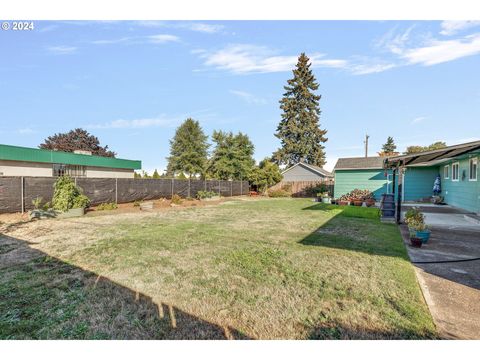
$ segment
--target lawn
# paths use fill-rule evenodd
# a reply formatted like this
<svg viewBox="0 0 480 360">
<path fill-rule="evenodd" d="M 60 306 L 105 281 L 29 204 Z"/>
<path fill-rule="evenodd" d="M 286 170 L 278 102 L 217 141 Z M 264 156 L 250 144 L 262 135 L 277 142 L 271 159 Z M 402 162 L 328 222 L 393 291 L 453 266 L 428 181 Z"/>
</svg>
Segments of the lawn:
<svg viewBox="0 0 480 360">
<path fill-rule="evenodd" d="M 347 339 L 436 338 L 436 332 L 396 225 L 380 223 L 375 209 L 343 208 L 314 203 L 306 199 L 236 199 L 216 205 L 146 213 L 110 213 L 73 219 L 47 220 L 4 226 L 0 242 L 0 338 L 161 339 L 229 338 L 242 339 Z"/>
</svg>

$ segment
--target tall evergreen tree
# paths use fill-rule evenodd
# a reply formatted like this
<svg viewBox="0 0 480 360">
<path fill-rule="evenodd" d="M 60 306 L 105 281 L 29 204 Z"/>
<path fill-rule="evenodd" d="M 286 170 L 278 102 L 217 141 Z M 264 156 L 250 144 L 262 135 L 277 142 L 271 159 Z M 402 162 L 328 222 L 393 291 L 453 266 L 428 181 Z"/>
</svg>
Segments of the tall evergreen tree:
<svg viewBox="0 0 480 360">
<path fill-rule="evenodd" d="M 214 131 L 212 137 L 215 146 L 210 161 L 209 172 L 209 176 L 216 179 L 229 180 L 234 180 L 247 179 L 250 175 L 255 165 L 255 161 L 253 158 L 254 146 L 247 135 L 240 132 L 235 135 L 231 132 Z"/>
<path fill-rule="evenodd" d="M 392 136 L 388 136 L 386 143 L 382 145 L 382 149 L 381 152 L 378 153 L 379 156 L 387 156 L 398 155 L 398 151 L 397 153 L 396 150 L 397 147 Z"/>
<path fill-rule="evenodd" d="M 160 178 L 160 174 L 158 173 L 157 169 L 155 169 L 152 175 L 153 180 L 154 179 L 156 179 Z"/>
<path fill-rule="evenodd" d="M 317 82 L 310 67 L 309 58 L 303 53 L 299 56 L 297 65 L 293 72 L 293 78 L 287 81 L 283 97 L 280 101 L 280 108 L 283 112 L 275 136 L 281 140 L 281 148 L 276 151 L 273 155 L 273 160 L 279 164 L 293 165 L 300 161 L 313 165 L 322 166 L 325 164 L 325 153 L 323 144 L 328 140 L 325 136 L 327 131 L 320 128 L 320 112 L 319 101 L 322 96 L 314 94 L 319 87 Z"/>
<path fill-rule="evenodd" d="M 167 173 L 173 175 L 177 172 L 187 173 L 191 177 L 199 174 L 204 176 L 208 161 L 208 148 L 207 137 L 200 126 L 198 121 L 188 118 L 177 128 L 174 138 L 170 142 L 170 156 L 166 159 L 168 160 Z"/>
</svg>

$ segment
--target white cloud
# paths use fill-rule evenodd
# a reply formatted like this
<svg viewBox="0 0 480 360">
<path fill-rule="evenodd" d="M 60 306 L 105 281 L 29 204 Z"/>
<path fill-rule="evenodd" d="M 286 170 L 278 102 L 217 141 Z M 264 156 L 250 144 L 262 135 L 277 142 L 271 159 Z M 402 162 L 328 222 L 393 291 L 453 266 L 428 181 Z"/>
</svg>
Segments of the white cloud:
<svg viewBox="0 0 480 360">
<path fill-rule="evenodd" d="M 428 118 L 424 116 L 420 116 L 415 118 L 411 121 L 411 124 L 416 124 L 422 122 Z"/>
<path fill-rule="evenodd" d="M 66 55 L 75 53 L 77 51 L 77 47 L 71 46 L 50 46 L 52 47 L 47 47 L 47 50 L 53 54 L 58 55 Z"/>
<path fill-rule="evenodd" d="M 164 27 L 171 28 L 182 29 L 186 29 L 192 31 L 206 33 L 211 34 L 219 32 L 225 29 L 223 25 L 216 24 L 212 24 L 196 22 L 177 22 L 171 23 L 173 22 L 157 21 L 137 21 L 136 24 L 143 27 L 154 28 Z"/>
<path fill-rule="evenodd" d="M 399 53 L 400 56 L 405 59 L 411 64 L 420 64 L 425 66 L 429 66 L 455 60 L 463 57 L 475 55 L 480 53 L 480 34 L 473 34 L 462 38 L 450 40 L 438 40 L 434 39 L 430 40 L 423 46 L 408 49 L 402 49 Z"/>
<path fill-rule="evenodd" d="M 18 133 L 23 135 L 28 134 L 30 134 L 36 132 L 32 129 L 28 127 L 26 128 L 22 128 L 17 130 Z"/>
<path fill-rule="evenodd" d="M 122 38 L 106 40 L 96 40 L 91 42 L 91 43 L 96 45 L 113 44 L 124 43 L 129 41 L 132 40 L 132 37 L 122 37 Z"/>
<path fill-rule="evenodd" d="M 230 93 L 239 97 L 245 101 L 250 104 L 254 104 L 259 105 L 266 104 L 267 102 L 265 99 L 257 97 L 254 95 L 250 93 L 244 91 L 236 90 L 229 90 Z"/>
<path fill-rule="evenodd" d="M 370 64 L 354 64 L 349 67 L 350 71 L 355 75 L 363 75 L 375 73 L 379 73 L 393 68 L 397 66 L 396 64 L 390 63 L 374 63 Z"/>
<path fill-rule="evenodd" d="M 480 21 L 472 20 L 468 20 L 464 21 L 443 21 L 441 24 L 441 29 L 440 34 L 447 36 L 453 35 L 461 31 L 474 27 L 480 26 Z"/>
<path fill-rule="evenodd" d="M 86 126 L 87 128 L 96 129 L 130 129 L 156 127 L 170 127 L 175 126 L 182 121 L 182 118 L 170 118 L 163 115 L 153 118 L 144 118 L 128 120 L 123 119 L 119 119 L 104 123 L 96 124 L 91 124 Z"/>
<path fill-rule="evenodd" d="M 174 35 L 166 34 L 159 34 L 155 35 L 152 35 L 147 37 L 151 43 L 160 44 L 166 43 L 169 42 L 177 42 L 181 39 L 180 38 Z"/>
<path fill-rule="evenodd" d="M 298 55 L 291 55 L 283 56 L 277 55 L 271 50 L 263 46 L 244 44 L 234 44 L 213 52 L 198 52 L 200 57 L 204 59 L 204 64 L 215 68 L 229 71 L 236 74 L 261 73 L 291 71 L 298 59 Z M 314 54 L 310 56 L 312 67 L 345 68 L 349 62 L 339 59 L 326 59 L 323 54 Z"/>
</svg>

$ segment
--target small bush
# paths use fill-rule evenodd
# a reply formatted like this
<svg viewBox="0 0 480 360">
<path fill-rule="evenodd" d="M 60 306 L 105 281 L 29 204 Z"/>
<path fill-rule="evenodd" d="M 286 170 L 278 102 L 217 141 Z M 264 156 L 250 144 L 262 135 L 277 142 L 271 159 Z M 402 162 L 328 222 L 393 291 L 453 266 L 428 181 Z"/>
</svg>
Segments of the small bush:
<svg viewBox="0 0 480 360">
<path fill-rule="evenodd" d="M 316 195 L 319 193 L 328 193 L 329 188 L 328 187 L 327 185 L 323 184 L 318 184 L 316 185 L 310 185 L 304 189 L 305 194 L 310 197 L 318 196 Z"/>
<path fill-rule="evenodd" d="M 36 197 L 36 198 L 32 200 L 32 204 L 35 210 L 39 210 L 41 206 L 41 201 L 42 203 L 43 199 L 42 197 Z"/>
<path fill-rule="evenodd" d="M 213 191 L 198 191 L 196 197 L 201 200 L 202 199 L 211 198 L 219 195 L 217 193 Z"/>
<path fill-rule="evenodd" d="M 54 193 L 52 201 L 53 209 L 61 211 L 67 211 L 73 208 L 85 208 L 89 206 L 90 202 L 87 196 L 84 195 L 79 187 L 75 185 L 73 179 L 68 176 L 60 176 L 56 181 L 54 185 Z"/>
<path fill-rule="evenodd" d="M 97 210 L 113 210 L 118 208 L 118 205 L 116 203 L 112 202 L 110 203 L 103 203 L 97 206 Z"/>
<path fill-rule="evenodd" d="M 183 201 L 183 200 L 180 195 L 176 194 L 175 193 L 172 197 L 172 198 L 170 203 L 176 205 L 180 205 Z"/>
<path fill-rule="evenodd" d="M 291 193 L 282 189 L 278 189 L 280 190 L 272 190 L 268 191 L 268 196 L 273 198 L 286 197 L 290 197 L 291 195 Z"/>
</svg>

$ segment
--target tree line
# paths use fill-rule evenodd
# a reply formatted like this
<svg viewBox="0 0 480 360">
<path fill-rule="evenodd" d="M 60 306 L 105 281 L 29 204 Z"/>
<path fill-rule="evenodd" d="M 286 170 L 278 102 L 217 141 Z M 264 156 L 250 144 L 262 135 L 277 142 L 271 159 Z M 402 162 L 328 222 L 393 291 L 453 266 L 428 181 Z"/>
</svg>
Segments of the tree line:
<svg viewBox="0 0 480 360">
<path fill-rule="evenodd" d="M 407 147 L 403 154 L 407 155 L 412 154 L 420 153 L 421 152 L 434 150 L 441 149 L 447 147 L 446 143 L 442 141 L 438 141 L 426 146 L 413 145 Z M 397 152 L 397 147 L 392 136 L 388 136 L 387 140 L 382 146 L 381 151 L 377 154 L 384 157 L 388 156 L 395 156 L 400 154 L 400 152 Z"/>
</svg>

